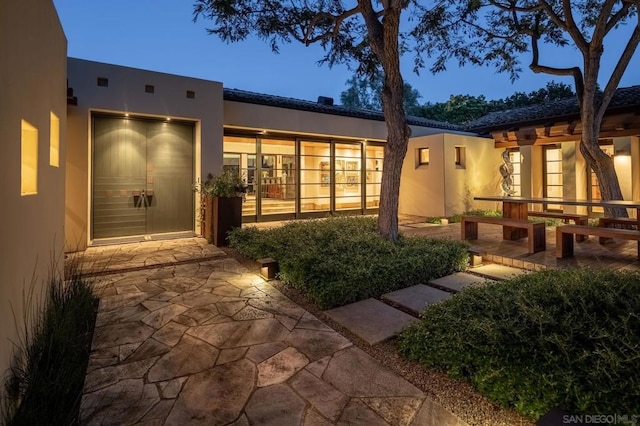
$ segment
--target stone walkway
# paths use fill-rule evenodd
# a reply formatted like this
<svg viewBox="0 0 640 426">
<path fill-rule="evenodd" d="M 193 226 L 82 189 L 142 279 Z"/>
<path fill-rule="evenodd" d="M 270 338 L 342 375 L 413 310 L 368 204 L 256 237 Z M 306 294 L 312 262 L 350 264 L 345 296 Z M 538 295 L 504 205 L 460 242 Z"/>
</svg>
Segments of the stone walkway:
<svg viewBox="0 0 640 426">
<path fill-rule="evenodd" d="M 234 259 L 222 257 L 217 249 L 210 249 L 212 259 L 105 275 L 99 281 L 100 305 L 81 407 L 81 423 L 95 425 L 120 424 L 171 425 L 315 425 L 338 424 L 394 425 L 461 424 L 443 415 L 420 390 L 379 364 L 341 335 L 298 306 L 261 278 L 250 273 Z M 147 265 L 142 256 L 134 261 L 122 252 L 129 268 Z"/>
</svg>

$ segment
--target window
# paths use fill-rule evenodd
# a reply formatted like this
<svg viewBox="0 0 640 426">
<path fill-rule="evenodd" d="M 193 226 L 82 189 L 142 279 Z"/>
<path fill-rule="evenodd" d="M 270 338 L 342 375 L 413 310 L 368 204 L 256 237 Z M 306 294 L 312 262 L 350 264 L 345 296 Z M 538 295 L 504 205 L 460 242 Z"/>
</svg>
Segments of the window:
<svg viewBox="0 0 640 426">
<path fill-rule="evenodd" d="M 21 195 L 28 195 L 37 194 L 38 157 L 38 129 L 23 119 L 21 122 Z"/>
<path fill-rule="evenodd" d="M 428 165 L 429 163 L 429 148 L 419 148 L 418 151 L 418 165 Z"/>
<path fill-rule="evenodd" d="M 563 185 L 562 162 L 562 150 L 560 146 L 549 146 L 544 149 L 545 168 L 544 173 L 544 197 L 557 198 L 563 198 Z M 562 205 L 552 205 L 550 204 L 545 206 L 545 211 L 562 211 Z"/>
<path fill-rule="evenodd" d="M 59 152 L 60 130 L 60 124 L 59 119 L 52 111 L 50 114 L 50 157 L 49 164 L 54 167 L 59 167 Z"/>
</svg>

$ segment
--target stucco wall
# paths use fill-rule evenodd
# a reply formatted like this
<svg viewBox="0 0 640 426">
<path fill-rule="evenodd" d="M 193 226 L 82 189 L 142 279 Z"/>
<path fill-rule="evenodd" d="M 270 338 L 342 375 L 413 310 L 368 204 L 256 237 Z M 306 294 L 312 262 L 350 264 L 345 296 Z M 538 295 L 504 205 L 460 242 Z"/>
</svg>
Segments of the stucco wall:
<svg viewBox="0 0 640 426">
<path fill-rule="evenodd" d="M 222 163 L 223 113 L 222 83 L 220 83 L 77 59 L 68 58 L 68 82 L 78 100 L 78 106 L 69 106 L 68 117 L 67 193 L 66 208 L 66 251 L 83 250 L 88 245 L 90 234 L 90 216 L 91 166 L 90 159 L 91 135 L 90 120 L 92 112 L 128 113 L 134 116 L 146 116 L 162 119 L 167 117 L 195 122 L 195 175 L 201 177 L 220 170 Z M 97 86 L 97 78 L 108 78 L 108 87 Z M 145 85 L 154 85 L 154 93 L 145 93 Z M 186 91 L 195 91 L 195 99 L 186 98 Z"/>
<path fill-rule="evenodd" d="M 399 213 L 409 215 L 443 217 L 475 208 L 497 208 L 491 203 L 473 201 L 473 195 L 494 195 L 499 193 L 500 175 L 497 169 L 501 163 L 500 150 L 494 149 L 494 140 L 466 135 L 448 133 L 412 138 L 403 165 L 400 192 L 400 202 Z M 429 148 L 430 161 L 428 165 L 419 165 L 418 152 L 420 148 Z M 462 147 L 462 161 L 460 165 L 455 165 L 455 147 Z"/>
<path fill-rule="evenodd" d="M 225 126 L 239 127 L 306 134 L 364 139 L 385 140 L 387 134 L 385 121 L 381 121 L 304 111 L 278 107 L 230 101 L 224 101 L 224 122 Z M 411 126 L 413 135 L 425 135 L 441 133 L 441 129 Z"/>
<path fill-rule="evenodd" d="M 66 39 L 52 2 L 48 0 L 1 0 L 0 7 L 0 156 L 4 164 L 0 184 L 0 198 L 2 202 L 0 231 L 0 376 L 9 366 L 12 345 L 9 340 L 18 341 L 13 314 L 20 321 L 23 317 L 23 294 L 27 293 L 34 277 L 36 302 L 42 295 L 42 287 L 52 270 L 62 273 L 64 230 L 64 169 L 66 110 Z M 37 194 L 21 196 L 21 119 L 38 129 Z M 60 158 L 59 167 L 50 166 L 50 135 L 51 111 L 58 116 L 60 127 Z"/>
</svg>

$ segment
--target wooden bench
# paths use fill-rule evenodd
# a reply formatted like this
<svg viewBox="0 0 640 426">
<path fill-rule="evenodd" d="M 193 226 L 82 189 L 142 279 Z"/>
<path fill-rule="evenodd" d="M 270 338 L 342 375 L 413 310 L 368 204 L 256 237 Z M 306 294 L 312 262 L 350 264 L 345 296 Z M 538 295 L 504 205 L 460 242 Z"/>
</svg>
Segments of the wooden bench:
<svg viewBox="0 0 640 426">
<path fill-rule="evenodd" d="M 634 226 L 638 230 L 638 223 L 637 219 L 631 218 L 626 218 L 604 217 L 600 217 L 598 220 L 598 226 L 606 228 L 610 225 L 623 225 L 626 227 Z M 599 244 L 605 244 L 606 242 L 611 240 L 611 238 L 599 237 Z"/>
<path fill-rule="evenodd" d="M 461 222 L 462 240 L 474 240 L 478 238 L 478 223 L 492 224 L 527 230 L 528 241 L 528 253 L 531 254 L 546 250 L 546 241 L 545 226 L 544 222 L 531 222 L 527 220 L 515 219 L 500 217 L 472 216 L 463 216 Z"/>
<path fill-rule="evenodd" d="M 560 219 L 563 220 L 567 225 L 571 221 L 578 225 L 588 226 L 588 216 L 579 214 L 564 213 L 556 212 L 548 212 L 528 211 L 528 216 L 540 217 Z M 578 242 L 586 241 L 589 237 L 585 235 L 578 235 L 577 233 L 575 237 Z"/>
<path fill-rule="evenodd" d="M 640 232 L 636 230 L 621 229 L 601 227 L 597 227 L 574 225 L 565 225 L 556 227 L 556 258 L 563 258 L 573 256 L 573 234 L 586 235 L 592 235 L 607 239 L 615 238 L 629 240 L 634 240 L 638 241 L 638 257 L 640 260 Z"/>
</svg>

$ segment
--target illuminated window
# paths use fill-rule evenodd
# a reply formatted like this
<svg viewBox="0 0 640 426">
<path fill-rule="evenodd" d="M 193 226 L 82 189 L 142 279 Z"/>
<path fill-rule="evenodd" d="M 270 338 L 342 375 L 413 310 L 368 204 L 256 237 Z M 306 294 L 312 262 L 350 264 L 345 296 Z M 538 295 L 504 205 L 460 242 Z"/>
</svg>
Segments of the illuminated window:
<svg viewBox="0 0 640 426">
<path fill-rule="evenodd" d="M 21 195 L 28 195 L 37 194 L 38 155 L 38 129 L 23 119 L 21 122 Z"/>
<path fill-rule="evenodd" d="M 562 162 L 562 150 L 560 146 L 553 145 L 544 147 L 544 180 L 543 193 L 544 197 L 553 198 L 563 198 L 563 185 Z M 548 204 L 545 209 L 547 211 L 562 211 L 562 205 L 556 205 Z"/>
<path fill-rule="evenodd" d="M 49 164 L 55 167 L 59 167 L 59 152 L 60 130 L 60 124 L 59 119 L 52 111 L 50 114 L 50 160 Z"/>
<path fill-rule="evenodd" d="M 428 165 L 429 163 L 429 148 L 419 148 L 418 151 L 418 165 Z"/>
</svg>

